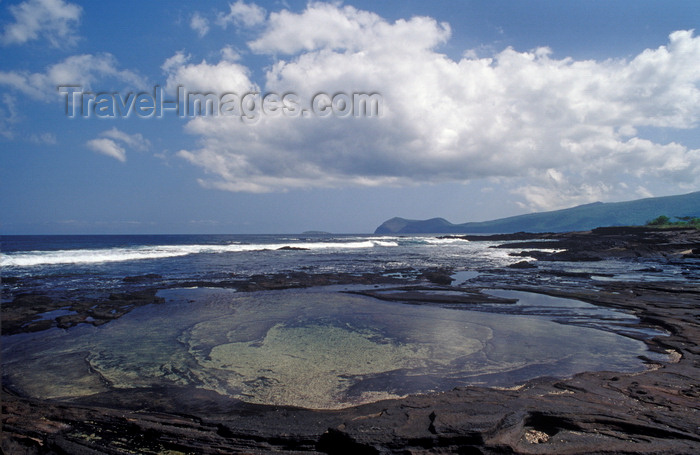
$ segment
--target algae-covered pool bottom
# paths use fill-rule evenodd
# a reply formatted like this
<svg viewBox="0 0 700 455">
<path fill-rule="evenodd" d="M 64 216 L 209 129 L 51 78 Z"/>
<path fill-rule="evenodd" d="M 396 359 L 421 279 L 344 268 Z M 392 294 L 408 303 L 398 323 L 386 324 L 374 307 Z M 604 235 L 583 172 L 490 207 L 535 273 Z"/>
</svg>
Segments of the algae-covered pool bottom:
<svg viewBox="0 0 700 455">
<path fill-rule="evenodd" d="M 39 398 L 68 399 L 111 391 L 173 385 L 206 389 L 227 397 L 253 403 L 332 409 L 410 394 L 446 390 L 465 385 L 511 386 L 538 376 L 569 376 L 578 372 L 596 370 L 637 371 L 645 368 L 638 356 L 649 354 L 644 343 L 606 331 L 560 324 L 539 316 L 507 315 L 392 303 L 349 294 L 318 291 L 293 291 L 240 294 L 225 290 L 197 289 L 166 291 L 167 303 L 139 308 L 102 327 L 80 326 L 70 329 L 3 337 L 3 380 L 21 393 Z"/>
</svg>

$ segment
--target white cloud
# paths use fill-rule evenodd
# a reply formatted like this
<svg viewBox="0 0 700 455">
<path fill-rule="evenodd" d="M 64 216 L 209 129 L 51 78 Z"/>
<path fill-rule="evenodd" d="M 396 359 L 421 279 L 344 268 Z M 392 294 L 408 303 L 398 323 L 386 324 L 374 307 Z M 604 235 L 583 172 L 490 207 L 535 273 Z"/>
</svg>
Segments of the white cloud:
<svg viewBox="0 0 700 455">
<path fill-rule="evenodd" d="M 139 151 L 147 151 L 150 147 L 151 143 L 140 134 L 134 134 L 130 135 L 113 127 L 112 129 L 102 132 L 101 136 L 121 142 L 133 149 Z"/>
<path fill-rule="evenodd" d="M 197 32 L 200 37 L 204 37 L 209 31 L 209 22 L 205 17 L 201 16 L 199 12 L 195 12 L 192 17 L 190 21 L 190 27 Z"/>
<path fill-rule="evenodd" d="M 127 147 L 134 150 L 141 151 L 147 151 L 150 147 L 150 142 L 140 134 L 134 134 L 130 135 L 115 128 L 102 132 L 99 137 L 88 141 L 86 144 L 87 147 L 94 151 L 116 159 L 122 162 L 126 162 L 126 151 Z"/>
<path fill-rule="evenodd" d="M 262 23 L 265 21 L 266 13 L 265 9 L 254 3 L 246 4 L 242 0 L 238 0 L 237 2 L 229 4 L 229 13 L 218 13 L 216 23 L 223 28 L 227 28 L 228 25 L 232 23 L 238 26 L 249 27 L 253 27 Z"/>
<path fill-rule="evenodd" d="M 192 56 L 185 55 L 183 51 L 177 51 L 173 56 L 169 58 L 161 65 L 161 69 L 165 72 L 170 72 L 187 63 Z"/>
<path fill-rule="evenodd" d="M 78 85 L 88 89 L 99 80 L 106 78 L 112 78 L 130 85 L 141 87 L 145 84 L 141 77 L 132 71 L 118 69 L 116 59 L 110 54 L 106 53 L 97 55 L 87 54 L 70 56 L 62 61 L 50 66 L 42 73 L 32 73 L 20 71 L 0 71 L 0 85 L 8 86 L 33 98 L 48 101 L 63 95 L 58 92 L 57 87 L 61 85 Z"/>
<path fill-rule="evenodd" d="M 271 13 L 262 33 L 248 44 L 252 51 L 269 54 L 276 59 L 268 71 L 262 92 L 296 92 L 304 104 L 319 90 L 329 93 L 362 91 L 382 94 L 382 118 L 296 118 L 263 116 L 255 123 L 238 122 L 228 117 L 192 119 L 186 131 L 199 137 L 198 148 L 179 151 L 179 156 L 204 169 L 208 175 L 200 181 L 206 186 L 234 191 L 282 191 L 293 188 L 411 184 L 441 182 L 460 182 L 482 178 L 497 178 L 517 194 L 528 208 L 546 209 L 629 194 L 630 188 L 648 188 L 647 181 L 666 182 L 669 189 L 700 185 L 700 152 L 679 143 L 659 144 L 638 135 L 639 128 L 697 128 L 700 115 L 700 39 L 690 31 L 674 32 L 665 46 L 644 50 L 631 60 L 595 60 L 554 59 L 546 47 L 524 52 L 508 48 L 488 58 L 476 58 L 473 52 L 456 61 L 437 51 L 450 37 L 450 26 L 422 16 L 390 23 L 376 14 L 334 4 L 312 3 L 300 14 L 284 11 Z M 168 82 L 183 81 L 201 90 L 240 90 L 254 85 L 245 66 L 231 62 L 191 64 L 179 53 L 167 62 Z"/>
<path fill-rule="evenodd" d="M 19 4 L 9 6 L 9 10 L 15 21 L 4 27 L 1 39 L 4 45 L 15 44 L 22 44 L 42 37 L 48 40 L 51 46 L 56 47 L 74 44 L 77 40 L 75 29 L 79 22 L 82 10 L 80 6 L 60 0 L 28 0 Z"/>
<path fill-rule="evenodd" d="M 167 75 L 166 88 L 173 92 L 177 90 L 177 86 L 182 86 L 191 92 L 200 91 L 220 94 L 228 92 L 234 92 L 242 94 L 260 89 L 248 78 L 249 71 L 245 66 L 230 60 L 233 56 L 229 47 L 222 49 L 222 60 L 214 66 L 204 61 L 198 64 L 189 64 L 190 57 L 180 51 L 166 60 L 162 66 Z"/>
<path fill-rule="evenodd" d="M 239 52 L 231 46 L 227 46 L 220 50 L 222 60 L 234 62 L 240 60 L 241 56 Z"/>
<path fill-rule="evenodd" d="M 352 51 L 371 50 L 379 48 L 386 50 L 423 49 L 432 48 L 446 40 L 451 35 L 448 23 L 437 24 L 432 18 L 422 17 L 414 17 L 408 21 L 400 20 L 391 25 L 374 13 L 358 10 L 351 6 L 341 6 L 328 3 L 311 3 L 302 14 L 296 14 L 286 10 L 270 14 L 266 30 L 259 38 L 249 43 L 250 49 L 262 53 L 278 53 L 293 54 L 300 51 L 312 51 L 320 49 L 339 49 Z"/>
<path fill-rule="evenodd" d="M 17 100 L 16 98 L 8 94 L 3 94 L 2 99 L 2 105 L 0 105 L 0 135 L 7 139 L 13 139 L 15 135 L 14 126 L 19 120 L 19 115 L 16 108 Z"/>
<path fill-rule="evenodd" d="M 126 150 L 120 146 L 113 140 L 105 138 L 96 138 L 88 141 L 86 145 L 94 151 L 114 158 L 122 162 L 126 162 Z"/>
<path fill-rule="evenodd" d="M 33 134 L 29 136 L 29 141 L 36 144 L 43 145 L 54 145 L 58 142 L 56 137 L 54 134 L 45 132 L 40 134 Z"/>
</svg>

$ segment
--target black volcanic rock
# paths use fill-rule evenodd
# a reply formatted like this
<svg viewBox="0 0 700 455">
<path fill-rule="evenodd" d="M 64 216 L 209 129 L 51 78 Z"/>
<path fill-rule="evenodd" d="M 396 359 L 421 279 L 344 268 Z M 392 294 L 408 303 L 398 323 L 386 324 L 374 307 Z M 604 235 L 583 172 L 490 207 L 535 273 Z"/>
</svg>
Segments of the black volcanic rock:
<svg viewBox="0 0 700 455">
<path fill-rule="evenodd" d="M 451 276 L 450 272 L 446 270 L 427 270 L 422 273 L 422 277 L 426 279 L 432 283 L 440 285 L 449 285 L 455 280 Z"/>
<path fill-rule="evenodd" d="M 156 289 L 146 289 L 134 292 L 118 293 L 111 293 L 107 298 L 71 300 L 59 299 L 47 295 L 35 294 L 19 294 L 13 300 L 2 305 L 2 335 L 8 335 L 26 332 L 33 332 L 45 330 L 53 327 L 68 328 L 81 323 L 86 323 L 97 326 L 107 323 L 120 317 L 137 307 L 152 304 L 164 303 L 164 299 L 156 295 Z M 46 312 L 64 310 L 70 313 L 51 317 L 41 316 Z"/>
<path fill-rule="evenodd" d="M 142 283 L 151 281 L 164 278 L 159 274 L 151 273 L 152 274 L 147 274 L 134 276 L 130 276 L 124 277 L 122 281 L 126 283 Z"/>
<path fill-rule="evenodd" d="M 509 249 L 522 249 L 522 251 L 510 253 L 511 256 L 530 257 L 540 260 L 576 262 L 599 261 L 608 258 L 668 258 L 685 256 L 700 243 L 700 230 L 689 228 L 659 229 L 648 227 L 610 227 L 608 228 L 598 228 L 588 232 L 541 234 L 539 240 L 532 240 L 502 244 L 494 247 Z M 548 249 L 563 250 L 553 252 L 538 250 L 539 249 Z M 500 236 L 505 240 L 510 240 L 509 236 Z M 469 236 L 473 242 L 475 236 Z"/>
<path fill-rule="evenodd" d="M 537 266 L 528 261 L 521 261 L 516 263 L 508 265 L 509 268 L 522 269 L 532 269 L 537 268 Z"/>
</svg>

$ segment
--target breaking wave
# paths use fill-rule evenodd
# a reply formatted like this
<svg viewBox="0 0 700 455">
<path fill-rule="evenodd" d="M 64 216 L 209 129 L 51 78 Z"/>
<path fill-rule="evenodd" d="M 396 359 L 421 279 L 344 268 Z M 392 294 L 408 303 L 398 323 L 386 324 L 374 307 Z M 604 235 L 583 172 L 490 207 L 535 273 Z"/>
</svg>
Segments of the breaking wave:
<svg viewBox="0 0 700 455">
<path fill-rule="evenodd" d="M 340 250 L 398 246 L 397 241 L 373 240 L 342 242 L 304 242 L 261 244 L 234 244 L 212 245 L 203 244 L 181 245 L 137 246 L 130 247 L 99 249 L 78 249 L 47 251 L 33 251 L 12 253 L 2 255 L 0 262 L 1 267 L 28 267 L 44 265 L 104 263 L 167 258 L 197 254 L 212 254 L 246 252 L 286 249 L 321 250 L 336 251 Z"/>
</svg>

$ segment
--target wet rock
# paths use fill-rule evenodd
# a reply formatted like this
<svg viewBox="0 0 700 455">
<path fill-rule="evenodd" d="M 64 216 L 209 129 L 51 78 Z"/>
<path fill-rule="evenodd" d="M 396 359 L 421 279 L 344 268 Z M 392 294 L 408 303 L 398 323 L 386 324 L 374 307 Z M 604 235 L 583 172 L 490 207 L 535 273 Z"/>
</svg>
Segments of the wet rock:
<svg viewBox="0 0 700 455">
<path fill-rule="evenodd" d="M 60 308 L 61 303 L 46 295 L 30 293 L 24 293 L 16 296 L 11 302 L 3 303 L 1 307 L 2 313 L 1 317 L 2 331 L 3 334 L 9 334 L 21 332 L 31 332 L 43 330 L 51 327 L 52 321 L 47 322 L 40 318 L 40 314 L 49 311 Z"/>
<path fill-rule="evenodd" d="M 126 283 L 143 283 L 164 278 L 159 274 L 152 273 L 148 274 L 124 277 L 122 281 Z"/>
<path fill-rule="evenodd" d="M 376 290 L 345 291 L 348 293 L 353 294 L 365 295 L 386 301 L 401 302 L 419 304 L 478 304 L 482 303 L 505 304 L 512 304 L 517 302 L 517 299 L 504 298 L 482 293 L 479 289 L 473 289 L 434 287 L 419 286 L 406 286 L 395 288 L 387 288 Z"/>
<path fill-rule="evenodd" d="M 561 270 L 541 270 L 537 273 L 544 275 L 549 275 L 561 277 L 589 279 L 592 277 L 592 274 L 588 272 L 577 272 Z"/>
<path fill-rule="evenodd" d="M 346 455 L 379 455 L 380 452 L 374 447 L 358 443 L 352 437 L 340 430 L 331 428 L 321 435 L 315 448 L 320 452 L 329 454 Z"/>
<path fill-rule="evenodd" d="M 46 330 L 54 326 L 54 321 L 49 319 L 37 319 L 39 320 L 34 320 L 15 328 L 9 325 L 6 331 L 5 326 L 5 321 L 3 321 L 3 333 L 8 334 L 12 333 L 13 328 L 17 332 L 37 332 L 41 331 Z"/>
<path fill-rule="evenodd" d="M 527 261 L 521 261 L 516 263 L 508 265 L 508 268 L 519 269 L 533 269 L 537 268 L 537 266 Z"/>
<path fill-rule="evenodd" d="M 129 293 L 112 293 L 106 298 L 68 301 L 62 298 L 55 298 L 47 295 L 35 294 L 19 294 L 11 302 L 1 305 L 2 335 L 7 335 L 25 332 L 34 332 L 48 329 L 54 327 L 69 328 L 81 323 L 87 323 L 98 326 L 115 319 L 127 313 L 136 307 L 149 304 L 163 303 L 164 299 L 157 297 L 155 288 Z M 74 313 L 68 314 L 61 314 L 51 317 L 43 317 L 46 312 L 67 309 Z"/>
<path fill-rule="evenodd" d="M 450 285 L 454 279 L 451 275 L 451 271 L 445 270 L 427 270 L 422 273 L 422 277 L 432 283 L 440 285 Z"/>
<path fill-rule="evenodd" d="M 80 323 L 85 321 L 88 316 L 79 314 L 72 314 L 70 315 L 66 315 L 56 318 L 56 323 L 58 327 L 64 329 L 75 326 Z"/>
<path fill-rule="evenodd" d="M 539 260 L 576 262 L 599 261 L 608 258 L 664 258 L 681 257 L 691 252 L 700 241 L 700 230 L 684 228 L 672 229 L 657 229 L 646 227 L 611 227 L 607 228 L 599 228 L 586 232 L 557 233 L 553 234 L 538 234 L 533 240 L 516 242 L 496 246 L 494 248 L 525 249 L 519 253 L 510 253 L 514 256 L 528 256 Z M 503 240 L 522 240 L 522 235 L 503 235 Z M 556 252 L 542 251 L 548 249 L 558 249 L 565 250 Z"/>
<path fill-rule="evenodd" d="M 51 297 L 42 294 L 28 293 L 24 293 L 16 296 L 11 303 L 12 306 L 20 307 L 33 310 L 39 312 L 48 311 L 53 308 L 54 301 Z"/>
</svg>

